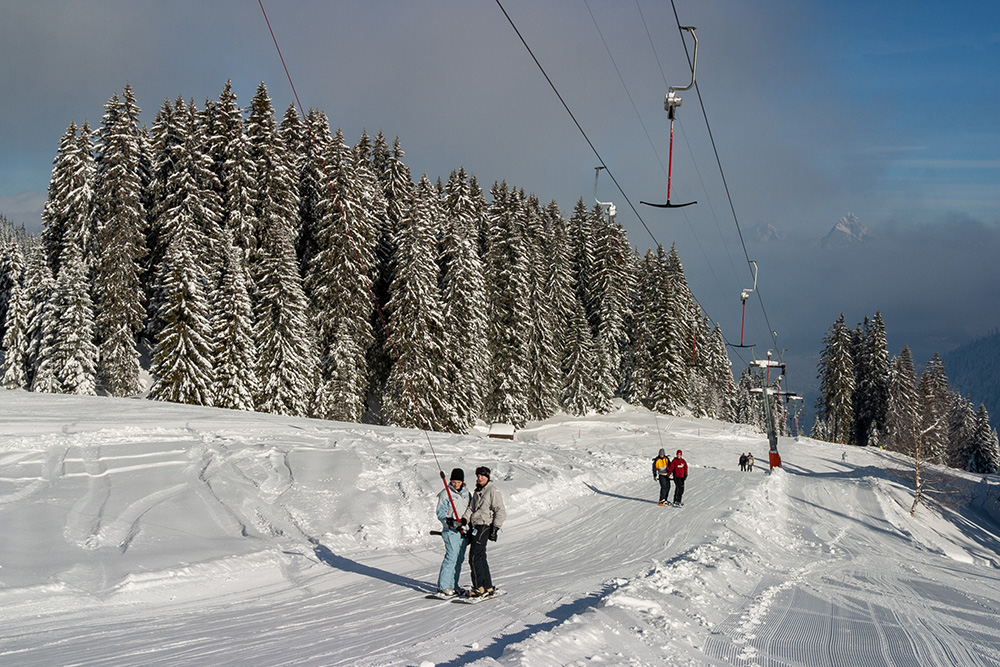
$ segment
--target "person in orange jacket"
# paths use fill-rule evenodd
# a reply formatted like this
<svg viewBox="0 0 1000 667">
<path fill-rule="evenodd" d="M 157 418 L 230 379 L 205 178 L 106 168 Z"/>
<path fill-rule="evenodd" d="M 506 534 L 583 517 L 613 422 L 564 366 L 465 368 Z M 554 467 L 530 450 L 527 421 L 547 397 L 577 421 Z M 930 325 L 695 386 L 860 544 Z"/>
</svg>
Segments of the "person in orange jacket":
<svg viewBox="0 0 1000 667">
<path fill-rule="evenodd" d="M 683 459 L 681 450 L 677 450 L 676 455 L 670 462 L 669 470 L 673 480 L 675 489 L 674 494 L 673 505 L 676 507 L 683 505 L 682 500 L 686 479 L 688 475 L 688 467 L 687 462 Z"/>
</svg>

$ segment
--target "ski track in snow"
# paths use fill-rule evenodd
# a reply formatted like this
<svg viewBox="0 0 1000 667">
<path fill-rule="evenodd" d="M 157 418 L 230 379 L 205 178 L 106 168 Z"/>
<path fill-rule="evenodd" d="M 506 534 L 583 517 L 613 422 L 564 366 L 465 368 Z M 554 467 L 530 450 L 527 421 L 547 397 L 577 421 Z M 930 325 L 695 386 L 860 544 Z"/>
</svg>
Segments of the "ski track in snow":
<svg viewBox="0 0 1000 667">
<path fill-rule="evenodd" d="M 904 472 L 893 455 L 858 451 L 843 463 L 838 447 L 782 439 L 785 468 L 741 474 L 734 464 L 741 450 L 766 449 L 763 437 L 739 426 L 675 417 L 660 417 L 629 407 L 591 418 L 556 418 L 522 429 L 513 443 L 472 435 L 429 434 L 442 467 L 490 465 L 511 513 L 498 541 L 488 548 L 495 581 L 510 594 L 472 607 L 422 599 L 435 585 L 442 550 L 432 509 L 441 483 L 424 433 L 110 399 L 84 399 L 1 392 L 6 424 L 0 424 L 0 519 L 6 538 L 0 549 L 0 663 L 24 665 L 480 665 L 1000 665 L 997 485 L 966 478 L 953 482 L 969 502 L 956 502 L 954 489 L 910 518 Z M 657 507 L 648 463 L 659 448 L 684 450 L 692 469 L 683 508 Z M 30 414 L 64 415 L 32 420 Z"/>
</svg>

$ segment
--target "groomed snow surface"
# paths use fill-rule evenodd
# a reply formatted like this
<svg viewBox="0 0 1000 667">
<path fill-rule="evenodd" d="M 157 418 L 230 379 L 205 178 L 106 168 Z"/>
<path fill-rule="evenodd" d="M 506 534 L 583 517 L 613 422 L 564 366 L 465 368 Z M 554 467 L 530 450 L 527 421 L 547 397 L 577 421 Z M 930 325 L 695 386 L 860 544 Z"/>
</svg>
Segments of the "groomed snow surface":
<svg viewBox="0 0 1000 667">
<path fill-rule="evenodd" d="M 142 400 L 57 396 L 0 390 L 0 665 L 437 665 L 1000 665 L 1000 481 L 933 467 L 927 474 L 929 500 L 911 517 L 913 465 L 901 456 L 810 441 L 780 439 L 784 468 L 768 473 L 766 439 L 737 425 L 658 415 L 624 404 L 608 415 L 555 418 L 518 431 L 514 441 L 487 438 L 487 429 L 461 436 L 190 407 Z M 435 587 L 443 549 L 433 514 L 436 494 L 443 488 L 431 445 L 443 470 L 489 465 L 507 503 L 509 519 L 488 554 L 495 580 L 509 595 L 474 606 L 424 599 Z M 683 451 L 691 470 L 683 508 L 659 508 L 650 463 L 659 448 Z M 754 452 L 759 468 L 740 473 L 737 459 L 745 450 Z"/>
</svg>

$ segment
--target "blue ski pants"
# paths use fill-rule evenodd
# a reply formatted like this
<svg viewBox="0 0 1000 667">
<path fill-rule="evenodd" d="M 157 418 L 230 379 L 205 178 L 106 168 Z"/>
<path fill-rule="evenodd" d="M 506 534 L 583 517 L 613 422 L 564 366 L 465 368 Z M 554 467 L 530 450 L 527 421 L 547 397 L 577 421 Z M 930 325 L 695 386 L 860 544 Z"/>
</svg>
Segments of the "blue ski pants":
<svg viewBox="0 0 1000 667">
<path fill-rule="evenodd" d="M 438 590 L 444 590 L 450 588 L 454 589 L 458 587 L 462 565 L 468 543 L 458 531 L 446 528 L 441 531 L 445 546 L 445 555 L 440 570 L 438 582 Z"/>
</svg>

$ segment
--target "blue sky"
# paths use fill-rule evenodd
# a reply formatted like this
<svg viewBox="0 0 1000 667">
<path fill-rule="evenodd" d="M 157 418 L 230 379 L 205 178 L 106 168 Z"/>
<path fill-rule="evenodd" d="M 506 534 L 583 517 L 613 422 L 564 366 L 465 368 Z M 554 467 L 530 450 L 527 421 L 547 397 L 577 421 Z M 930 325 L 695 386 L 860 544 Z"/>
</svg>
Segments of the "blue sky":
<svg viewBox="0 0 1000 667">
<path fill-rule="evenodd" d="M 842 312 L 852 326 L 879 309 L 885 317 L 893 354 L 909 343 L 920 368 L 929 358 L 1000 326 L 998 252 L 1000 244 L 1000 3 L 963 1 L 953 3 L 675 0 L 681 23 L 696 26 L 700 42 L 698 83 L 750 259 L 760 263 L 760 304 L 746 318 L 762 354 L 771 329 L 788 356 L 791 389 L 809 391 L 823 334 Z M 579 197 L 592 202 L 595 157 L 494 2 L 458 0 L 340 2 L 264 2 L 303 105 L 323 109 L 353 143 L 364 129 L 399 137 L 414 176 L 444 177 L 463 164 L 487 186 L 500 178 L 559 204 L 567 215 Z M 164 100 L 216 98 L 229 77 L 241 102 L 247 105 L 259 81 L 267 83 L 279 115 L 293 98 L 256 0 L 120 0 L 7 2 L 0 4 L 0 213 L 36 229 L 58 140 L 71 121 L 99 124 L 107 98 L 130 82 L 148 123 Z M 682 94 L 674 156 L 674 200 L 698 199 L 699 205 L 669 212 L 639 206 L 638 201 L 664 199 L 667 156 L 666 85 L 687 84 L 690 74 L 670 4 L 651 0 L 503 0 L 504 6 L 649 228 L 649 234 L 621 194 L 605 179 L 598 196 L 614 201 L 634 246 L 677 243 L 695 295 L 731 341 L 739 339 L 739 293 L 752 279 L 694 90 Z M 821 252 L 817 241 L 848 212 L 874 231 L 877 240 L 862 251 Z M 763 245 L 748 230 L 769 223 L 785 233 L 784 240 Z"/>
</svg>

